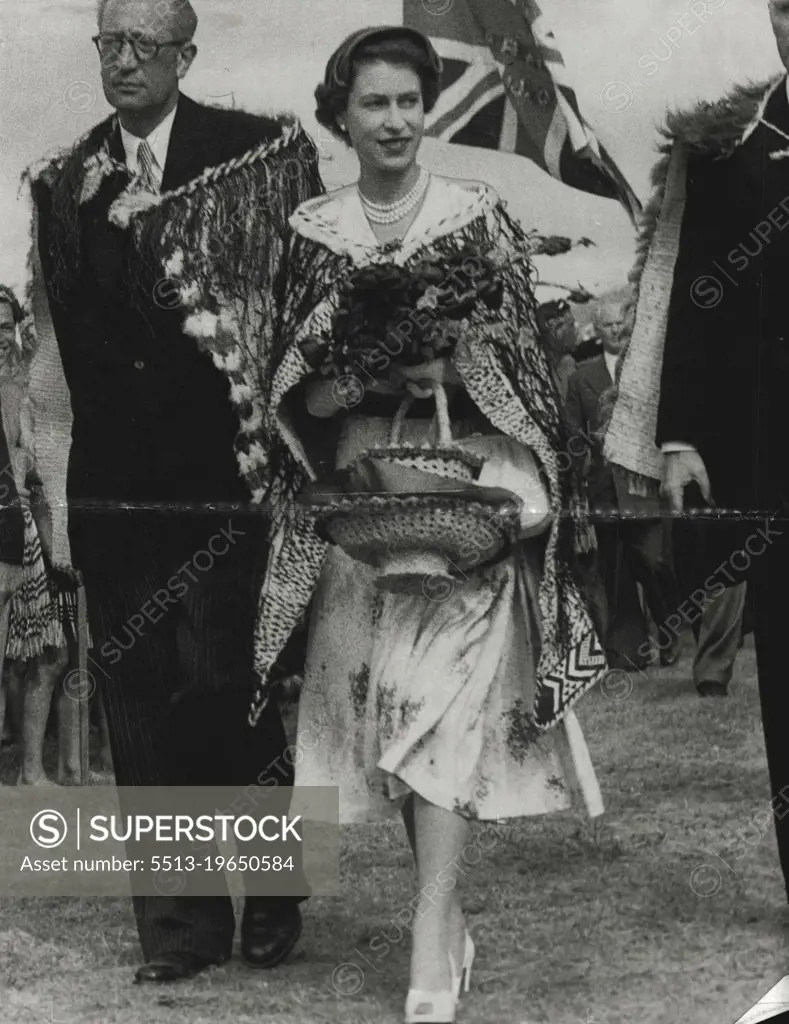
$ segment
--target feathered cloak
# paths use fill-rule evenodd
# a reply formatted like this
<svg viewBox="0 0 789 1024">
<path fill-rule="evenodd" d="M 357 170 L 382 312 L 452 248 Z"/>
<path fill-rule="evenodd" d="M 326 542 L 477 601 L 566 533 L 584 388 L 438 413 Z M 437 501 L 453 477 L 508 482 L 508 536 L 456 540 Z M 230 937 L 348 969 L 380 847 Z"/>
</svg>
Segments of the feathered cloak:
<svg viewBox="0 0 789 1024">
<path fill-rule="evenodd" d="M 655 443 L 663 354 L 673 279 L 685 207 L 687 160 L 691 153 L 724 160 L 749 138 L 758 125 L 770 97 L 786 80 L 783 75 L 767 83 L 739 87 L 716 103 L 701 103 L 689 111 L 671 113 L 662 132 L 661 155 L 652 172 L 653 194 L 641 217 L 636 258 L 630 277 L 635 307 L 632 334 L 617 366 L 617 392 L 603 449 L 609 461 L 627 470 L 632 492 L 644 494 L 655 491 L 661 476 L 662 456 Z"/>
</svg>

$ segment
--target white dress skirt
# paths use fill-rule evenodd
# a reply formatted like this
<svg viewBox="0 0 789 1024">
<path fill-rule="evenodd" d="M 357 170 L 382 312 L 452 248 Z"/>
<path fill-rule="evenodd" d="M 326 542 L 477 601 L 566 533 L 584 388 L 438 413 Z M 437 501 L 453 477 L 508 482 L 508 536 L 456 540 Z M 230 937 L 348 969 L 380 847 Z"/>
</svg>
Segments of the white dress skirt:
<svg viewBox="0 0 789 1024">
<path fill-rule="evenodd" d="M 341 823 L 381 820 L 397 812 L 411 791 L 434 804 L 470 819 L 491 820 L 543 814 L 576 806 L 592 817 L 603 813 L 601 794 L 580 725 L 573 712 L 536 742 L 526 740 L 526 714 L 533 706 L 540 646 L 538 594 L 540 552 L 538 543 L 526 541 L 507 559 L 471 572 L 440 598 L 382 593 L 375 588 L 376 571 L 331 546 L 314 598 L 298 724 L 296 786 L 338 786 Z M 391 422 L 371 417 L 350 417 L 344 425 L 337 456 L 338 468 L 348 464 L 362 449 L 385 442 Z M 406 421 L 404 440 L 419 443 L 425 436 L 425 421 Z"/>
</svg>

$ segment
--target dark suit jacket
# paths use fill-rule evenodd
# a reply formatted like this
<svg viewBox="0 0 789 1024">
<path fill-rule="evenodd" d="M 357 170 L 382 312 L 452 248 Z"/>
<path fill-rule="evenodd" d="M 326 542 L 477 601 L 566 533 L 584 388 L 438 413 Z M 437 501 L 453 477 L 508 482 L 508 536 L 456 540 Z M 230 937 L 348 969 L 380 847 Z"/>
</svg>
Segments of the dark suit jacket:
<svg viewBox="0 0 789 1024">
<path fill-rule="evenodd" d="M 147 285 L 131 297 L 129 263 L 135 259 L 125 231 L 108 222 L 108 208 L 129 182 L 127 173 L 115 173 L 105 180 L 95 198 L 80 207 L 81 268 L 65 294 L 56 299 L 50 289 L 50 307 L 72 403 L 74 421 L 68 479 L 72 552 L 77 566 L 106 546 L 96 535 L 96 521 L 81 529 L 80 507 L 86 503 L 116 509 L 118 503 L 161 505 L 184 512 L 180 527 L 187 525 L 188 513 L 210 502 L 248 502 L 249 494 L 239 474 L 233 445 L 239 421 L 230 403 L 227 378 L 182 330 L 180 310 L 164 308 L 154 300 L 154 282 L 164 276 L 161 268 L 137 268 Z M 203 106 L 182 95 L 174 119 L 161 190 L 175 189 L 199 175 L 205 168 L 221 164 L 280 134 L 276 121 L 242 112 Z M 35 197 L 40 211 L 39 245 L 45 279 L 52 262 L 50 226 L 51 197 L 46 187 L 39 184 Z M 125 517 L 108 511 L 106 544 L 117 550 L 124 544 L 144 543 L 146 530 L 138 530 L 134 540 L 116 533 Z M 95 128 L 95 139 L 111 131 L 111 155 L 125 163 L 125 154 L 116 121 L 109 121 Z M 181 529 L 184 551 L 189 548 L 188 530 Z"/>
<path fill-rule="evenodd" d="M 724 160 L 698 153 L 690 155 L 687 176 L 687 196 L 668 318 L 656 442 L 685 441 L 697 447 L 708 468 L 714 499 L 721 508 L 771 510 L 783 505 L 789 491 L 789 403 L 786 398 L 789 375 L 789 229 L 789 160 L 770 160 L 769 152 L 786 148 L 787 141 L 761 124 L 746 142 Z M 789 106 L 783 83 L 769 101 L 764 117 L 784 132 L 789 133 Z"/>
<path fill-rule="evenodd" d="M 603 354 L 581 362 L 569 380 L 565 406 L 571 437 L 571 454 L 586 462 L 587 493 L 591 511 L 611 511 L 653 519 L 661 514 L 657 499 L 637 496 L 630 493 L 625 472 L 607 462 L 603 455 L 602 441 L 604 433 L 600 401 L 602 394 L 613 385 Z"/>
<path fill-rule="evenodd" d="M 602 422 L 600 408 L 600 396 L 613 384 L 603 356 L 601 355 L 581 363 L 569 379 L 565 405 L 571 436 L 571 454 L 585 461 L 587 466 L 585 474 L 590 505 L 593 509 L 608 506 L 615 506 L 617 497 L 612 470 L 604 458 L 602 450 Z"/>
</svg>

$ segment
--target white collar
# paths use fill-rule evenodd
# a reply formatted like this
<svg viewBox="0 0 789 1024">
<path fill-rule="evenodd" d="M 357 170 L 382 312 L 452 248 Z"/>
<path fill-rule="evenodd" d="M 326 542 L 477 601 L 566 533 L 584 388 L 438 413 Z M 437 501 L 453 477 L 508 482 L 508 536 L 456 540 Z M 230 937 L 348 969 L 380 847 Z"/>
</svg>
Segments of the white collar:
<svg viewBox="0 0 789 1024">
<path fill-rule="evenodd" d="M 154 158 L 154 172 L 157 176 L 160 184 L 164 171 L 172 128 L 177 109 L 177 104 L 173 109 L 145 139 L 150 147 Z M 120 132 L 126 156 L 126 162 L 129 169 L 133 174 L 139 170 L 138 163 L 138 151 L 140 144 L 143 140 L 127 131 L 119 121 Z"/>
<path fill-rule="evenodd" d="M 367 220 L 355 185 L 346 186 L 334 192 L 303 202 L 290 219 L 290 225 L 297 234 L 321 243 L 334 252 L 368 262 L 383 259 L 397 263 L 405 262 L 413 252 L 434 239 L 457 230 L 477 217 L 489 214 L 498 202 L 498 196 L 490 186 L 479 182 L 452 179 L 433 174 L 423 204 L 402 241 L 393 246 L 380 246 Z"/>
</svg>

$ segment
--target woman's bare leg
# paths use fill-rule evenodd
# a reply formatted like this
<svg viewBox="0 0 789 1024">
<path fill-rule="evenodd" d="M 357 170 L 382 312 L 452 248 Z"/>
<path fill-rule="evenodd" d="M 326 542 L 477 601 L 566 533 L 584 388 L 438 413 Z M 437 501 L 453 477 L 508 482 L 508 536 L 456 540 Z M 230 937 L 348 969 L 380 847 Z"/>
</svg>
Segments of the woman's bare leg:
<svg viewBox="0 0 789 1024">
<path fill-rule="evenodd" d="M 449 950 L 458 971 L 464 957 L 466 925 L 459 888 L 455 886 L 448 895 L 452 901 L 449 914 Z M 406 832 L 414 858 L 419 878 L 419 869 L 417 853 L 414 805 L 415 796 L 412 792 L 406 799 L 402 808 L 402 815 Z M 419 885 L 420 891 L 428 884 L 420 879 Z"/>
<path fill-rule="evenodd" d="M 64 666 L 58 650 L 48 648 L 39 656 L 29 661 L 25 681 L 22 732 L 22 762 L 19 779 L 20 785 L 40 785 L 49 783 L 43 764 L 43 751 L 47 724 L 52 704 L 52 697 Z"/>
<path fill-rule="evenodd" d="M 24 700 L 24 689 L 28 663 L 20 659 L 7 660 L 2 673 L 7 687 L 6 716 L 12 741 L 16 743 L 21 741 Z"/>
<path fill-rule="evenodd" d="M 413 799 L 413 816 L 417 856 L 419 895 L 413 925 L 413 934 L 410 988 L 435 992 L 450 990 L 452 981 L 449 962 L 450 938 L 459 905 L 456 889 L 462 869 L 459 863 L 468 832 L 468 823 L 456 814 L 431 804 L 415 793 Z"/>
</svg>

